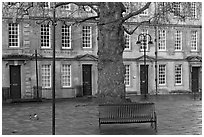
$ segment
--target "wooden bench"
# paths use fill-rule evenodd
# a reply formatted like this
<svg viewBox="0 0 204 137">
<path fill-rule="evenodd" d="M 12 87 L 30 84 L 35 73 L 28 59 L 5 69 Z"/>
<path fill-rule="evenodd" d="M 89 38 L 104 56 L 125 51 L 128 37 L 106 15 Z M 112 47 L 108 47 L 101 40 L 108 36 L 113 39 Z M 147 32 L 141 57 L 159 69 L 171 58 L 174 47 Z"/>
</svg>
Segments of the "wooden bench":
<svg viewBox="0 0 204 137">
<path fill-rule="evenodd" d="M 151 123 L 151 127 L 155 129 L 156 133 L 157 131 L 157 118 L 155 110 L 155 106 L 154 103 L 125 103 L 123 104 L 100 104 L 99 107 L 99 128 L 101 128 L 101 124 L 114 124 L 133 123 Z"/>
</svg>

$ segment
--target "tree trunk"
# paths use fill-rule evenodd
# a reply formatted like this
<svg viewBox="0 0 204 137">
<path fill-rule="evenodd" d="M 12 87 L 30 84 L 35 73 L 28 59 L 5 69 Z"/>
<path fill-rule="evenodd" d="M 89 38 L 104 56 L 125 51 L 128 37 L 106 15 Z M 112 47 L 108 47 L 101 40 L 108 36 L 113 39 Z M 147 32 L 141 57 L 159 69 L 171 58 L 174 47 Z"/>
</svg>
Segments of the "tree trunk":
<svg viewBox="0 0 204 137">
<path fill-rule="evenodd" d="M 120 103 L 125 101 L 125 83 L 124 85 L 125 68 L 123 62 L 124 40 L 124 31 L 122 25 L 122 21 L 120 20 L 122 16 L 123 7 L 122 7 L 121 3 L 118 3 L 110 2 L 108 3 L 102 3 L 99 8 L 100 10 L 100 18 L 98 26 L 99 28 L 99 35 L 98 56 L 98 79 L 99 103 Z"/>
</svg>

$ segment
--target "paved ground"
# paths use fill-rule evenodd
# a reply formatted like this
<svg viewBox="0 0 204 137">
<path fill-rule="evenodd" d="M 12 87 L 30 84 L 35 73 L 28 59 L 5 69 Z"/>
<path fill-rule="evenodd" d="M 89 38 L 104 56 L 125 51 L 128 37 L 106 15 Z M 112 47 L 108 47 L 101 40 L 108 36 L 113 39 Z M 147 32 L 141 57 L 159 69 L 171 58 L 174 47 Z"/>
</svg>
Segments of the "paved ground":
<svg viewBox="0 0 204 137">
<path fill-rule="evenodd" d="M 102 125 L 102 129 L 103 130 L 99 131 L 98 124 L 98 110 L 97 105 L 93 101 L 81 99 L 69 99 L 65 100 L 57 101 L 56 106 L 56 134 L 61 135 L 98 135 L 102 134 L 107 135 L 142 135 L 140 134 L 149 135 L 202 135 L 202 101 L 185 98 L 163 98 L 159 98 L 150 100 L 156 103 L 156 107 L 158 119 L 158 132 L 156 133 L 151 129 L 150 124 L 134 124 Z M 2 109 L 2 135 L 48 135 L 52 134 L 52 114 L 52 106 L 51 102 L 47 101 L 46 102 L 36 103 L 25 103 L 7 104 L 3 104 Z M 39 116 L 39 120 L 29 119 L 29 115 L 35 113 Z M 131 100 L 138 101 L 134 96 L 131 96 Z"/>
</svg>

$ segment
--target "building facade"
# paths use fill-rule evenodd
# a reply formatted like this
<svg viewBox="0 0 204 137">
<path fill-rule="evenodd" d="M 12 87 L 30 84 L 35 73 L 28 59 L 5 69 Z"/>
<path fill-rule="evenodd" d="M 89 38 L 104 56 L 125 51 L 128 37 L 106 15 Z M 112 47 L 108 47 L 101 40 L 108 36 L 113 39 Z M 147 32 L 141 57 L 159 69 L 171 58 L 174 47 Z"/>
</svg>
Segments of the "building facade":
<svg viewBox="0 0 204 137">
<path fill-rule="evenodd" d="M 148 94 L 164 94 L 177 90 L 193 91 L 197 92 L 201 90 L 202 76 L 201 78 L 202 68 L 202 39 L 201 8 L 197 8 L 198 3 L 193 3 L 195 7 L 193 9 L 196 17 L 189 19 L 185 22 L 180 22 L 175 24 L 149 25 L 142 25 L 131 35 L 125 34 L 126 43 L 123 55 L 126 72 L 125 76 L 126 92 L 129 93 L 143 94 L 144 56 L 144 49 L 142 45 L 135 45 L 139 34 L 144 33 L 149 33 L 154 41 L 153 45 L 147 45 L 147 55 L 146 59 L 147 63 L 148 89 Z M 39 13 L 34 12 L 32 18 L 25 18 L 20 21 L 15 21 L 7 15 L 3 16 L 2 21 L 2 84 L 3 89 L 8 89 L 10 98 L 13 99 L 25 99 L 34 98 L 36 95 L 34 88 L 37 84 L 42 87 L 41 98 L 52 98 L 52 57 L 53 53 L 52 34 L 52 25 L 47 21 L 42 22 Z M 59 7 L 57 10 L 57 17 L 61 17 L 67 21 L 59 20 L 56 26 L 56 48 L 55 52 L 56 56 L 56 75 L 55 79 L 56 87 L 56 98 L 71 98 L 79 96 L 91 96 L 97 94 L 97 82 L 98 78 L 97 59 L 98 42 L 97 37 L 98 31 L 96 22 L 85 22 L 78 25 L 69 25 L 74 22 L 69 17 L 68 13 L 79 7 L 71 5 Z M 136 18 L 127 22 L 126 23 L 130 29 L 135 27 L 139 21 L 152 15 L 154 8 L 153 3 L 150 8 Z M 89 8 L 85 8 L 86 12 L 79 11 L 73 16 L 78 17 L 87 17 L 94 14 Z M 157 85 L 158 91 L 156 92 L 156 87 L 155 80 L 157 76 Z M 49 3 L 46 7 L 49 13 Z M 155 55 L 156 51 L 157 57 Z"/>
</svg>

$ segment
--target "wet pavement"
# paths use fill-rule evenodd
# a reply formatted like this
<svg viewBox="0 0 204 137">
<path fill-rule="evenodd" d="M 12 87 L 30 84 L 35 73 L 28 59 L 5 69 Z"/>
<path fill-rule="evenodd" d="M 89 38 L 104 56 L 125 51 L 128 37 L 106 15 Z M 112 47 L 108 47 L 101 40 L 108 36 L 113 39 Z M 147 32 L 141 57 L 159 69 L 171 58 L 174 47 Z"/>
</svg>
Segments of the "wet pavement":
<svg viewBox="0 0 204 137">
<path fill-rule="evenodd" d="M 202 100 L 195 100 L 188 98 L 167 98 L 159 97 L 161 98 L 149 100 L 152 102 L 155 102 L 157 115 L 158 119 L 158 130 L 157 134 L 150 126 L 150 123 L 146 123 L 126 124 L 118 124 L 102 125 L 101 131 L 99 130 L 98 123 L 98 108 L 94 100 L 88 99 L 72 99 L 56 100 L 56 128 L 55 133 L 58 135 L 202 135 Z M 17 103 L 3 104 L 2 109 L 2 135 L 52 135 L 52 105 L 51 101 L 42 101 L 44 102 Z M 33 117 L 30 120 L 30 115 L 37 113 L 39 120 Z M 132 101 L 139 101 L 134 96 L 130 96 Z"/>
</svg>

